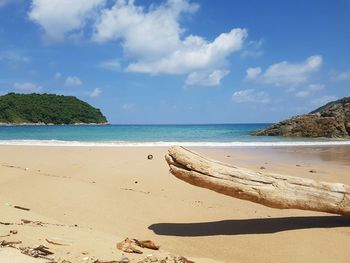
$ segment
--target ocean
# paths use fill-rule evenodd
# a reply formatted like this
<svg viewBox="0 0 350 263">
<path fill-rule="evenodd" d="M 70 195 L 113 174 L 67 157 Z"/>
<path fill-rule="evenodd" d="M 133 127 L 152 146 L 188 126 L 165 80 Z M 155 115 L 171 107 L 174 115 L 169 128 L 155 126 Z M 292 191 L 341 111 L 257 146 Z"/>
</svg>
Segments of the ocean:
<svg viewBox="0 0 350 263">
<path fill-rule="evenodd" d="M 209 147 L 259 146 L 317 145 L 350 145 L 350 141 L 346 140 L 315 139 L 305 138 L 292 138 L 269 136 L 250 136 L 249 132 L 266 127 L 271 124 L 206 124 L 204 125 L 78 125 L 46 126 L 42 125 L 34 126 L 0 126 L 0 145 L 43 145 L 66 146 L 166 146 L 175 145 Z"/>
</svg>

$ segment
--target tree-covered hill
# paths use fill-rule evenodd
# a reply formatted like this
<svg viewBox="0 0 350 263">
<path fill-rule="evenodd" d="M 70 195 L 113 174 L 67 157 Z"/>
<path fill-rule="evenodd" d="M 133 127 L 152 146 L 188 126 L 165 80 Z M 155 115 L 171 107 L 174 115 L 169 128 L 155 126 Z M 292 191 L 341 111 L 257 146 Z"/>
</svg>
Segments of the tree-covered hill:
<svg viewBox="0 0 350 263">
<path fill-rule="evenodd" d="M 31 123 L 60 124 L 94 123 L 107 123 L 106 117 L 102 114 L 100 110 L 93 107 L 87 103 L 80 100 L 73 96 L 65 96 L 50 94 L 20 94 L 10 93 L 0 97 L 0 123 L 12 124 Z"/>
</svg>

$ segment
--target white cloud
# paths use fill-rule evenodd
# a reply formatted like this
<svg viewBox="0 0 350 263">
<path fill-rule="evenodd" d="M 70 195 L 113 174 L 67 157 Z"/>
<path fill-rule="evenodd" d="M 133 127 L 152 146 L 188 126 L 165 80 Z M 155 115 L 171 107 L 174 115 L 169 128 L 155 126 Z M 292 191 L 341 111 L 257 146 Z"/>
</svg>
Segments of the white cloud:
<svg viewBox="0 0 350 263">
<path fill-rule="evenodd" d="M 263 91 L 256 91 L 253 89 L 244 89 L 246 90 L 241 90 L 234 92 L 232 96 L 232 100 L 237 103 L 243 103 L 247 102 L 254 103 L 261 103 L 263 104 L 270 103 L 271 100 L 268 94 Z"/>
<path fill-rule="evenodd" d="M 16 50 L 7 50 L 5 51 L 1 51 L 0 54 L 0 61 L 6 61 L 10 63 L 29 63 L 30 61 L 30 59 L 26 56 L 22 55 L 20 51 Z"/>
<path fill-rule="evenodd" d="M 300 91 L 296 93 L 296 97 L 306 97 L 310 95 L 310 92 L 305 90 L 304 91 Z"/>
<path fill-rule="evenodd" d="M 99 88 L 95 88 L 89 95 L 91 97 L 96 97 L 100 96 L 100 95 L 102 92 L 103 91 Z"/>
<path fill-rule="evenodd" d="M 24 92 L 40 92 L 42 89 L 42 87 L 36 84 L 28 82 L 21 83 L 17 83 L 17 82 L 13 84 L 13 88 L 16 90 Z"/>
<path fill-rule="evenodd" d="M 290 85 L 299 84 L 304 82 L 309 79 L 310 74 L 318 70 L 322 64 L 322 57 L 318 55 L 314 55 L 316 56 L 311 56 L 307 58 L 305 62 L 299 63 L 290 63 L 285 61 L 272 65 L 264 72 L 263 76 L 263 80 L 265 83 L 277 85 Z"/>
<path fill-rule="evenodd" d="M 325 95 L 327 96 L 320 97 L 312 100 L 311 103 L 316 106 L 321 106 L 329 102 L 333 101 L 337 99 L 335 96 L 329 96 Z"/>
<path fill-rule="evenodd" d="M 103 10 L 101 16 L 95 26 L 94 39 L 99 42 L 104 42 L 110 40 L 121 38 L 124 42 L 124 47 L 127 52 L 136 55 L 146 56 L 144 55 L 157 56 L 160 54 L 165 55 L 170 51 L 175 49 L 180 42 L 179 38 L 182 31 L 177 21 L 178 17 L 183 13 L 193 13 L 200 7 L 196 4 L 191 4 L 186 0 L 170 0 L 163 4 L 158 6 L 153 6 L 148 10 L 140 6 L 136 6 L 133 1 L 118 0 L 112 8 Z"/>
<path fill-rule="evenodd" d="M 224 77 L 230 73 L 230 71 L 228 70 L 215 70 L 211 72 L 193 72 L 189 74 L 186 80 L 186 85 L 211 86 L 216 86 L 220 85 L 221 81 Z"/>
<path fill-rule="evenodd" d="M 162 4 L 158 5 L 152 5 L 148 9 L 135 5 L 133 1 L 128 1 L 118 0 L 113 7 L 104 9 L 95 25 L 93 39 L 98 42 L 104 42 L 112 40 L 121 40 L 125 56 L 131 60 L 125 71 L 152 74 L 193 74 L 187 78 L 192 79 L 196 74 L 203 75 L 207 72 L 220 71 L 227 63 L 227 59 L 232 53 L 241 49 L 244 41 L 247 37 L 247 33 L 245 29 L 236 28 L 226 33 L 222 33 L 211 42 L 199 36 L 193 35 L 184 36 L 185 30 L 179 25 L 179 18 L 184 14 L 190 14 L 196 12 L 200 6 L 185 0 L 169 0 Z"/>
<path fill-rule="evenodd" d="M 129 62 L 125 70 L 129 72 L 136 72 L 149 74 L 209 74 L 206 72 L 222 72 L 226 71 L 229 56 L 233 53 L 241 50 L 244 42 L 247 37 L 246 29 L 236 28 L 221 34 L 212 40 L 207 40 L 200 36 L 185 34 L 186 30 L 181 26 L 179 21 L 184 14 L 193 14 L 199 9 L 199 5 L 188 0 L 166 0 L 159 4 L 151 4 L 147 7 L 136 5 L 134 0 L 117 0 L 113 1 L 101 0 L 49 0 L 32 0 L 31 8 L 28 14 L 29 18 L 43 28 L 47 37 L 52 41 L 61 41 L 66 38 L 73 39 L 92 31 L 92 40 L 101 43 L 109 41 L 121 41 L 124 54 Z M 97 65 L 100 67 L 112 70 L 119 70 L 120 66 L 118 60 L 110 60 Z M 251 47 L 257 50 L 261 46 L 260 42 L 252 42 Z M 220 82 L 220 75 L 215 81 Z"/>
<path fill-rule="evenodd" d="M 350 70 L 348 71 L 346 71 L 335 73 L 332 74 L 332 79 L 337 81 L 341 81 L 350 80 Z"/>
<path fill-rule="evenodd" d="M 307 88 L 309 91 L 318 91 L 323 90 L 325 86 L 322 84 L 318 84 L 318 83 L 316 84 L 309 84 Z"/>
<path fill-rule="evenodd" d="M 122 110 L 126 111 L 130 111 L 129 112 L 134 110 L 135 108 L 135 104 L 130 103 L 127 103 L 123 104 L 121 108 L 122 108 Z"/>
<path fill-rule="evenodd" d="M 261 49 L 263 45 L 264 41 L 262 39 L 258 41 L 249 41 L 246 46 L 244 50 L 242 52 L 241 57 L 243 58 L 254 57 L 258 57 L 262 56 L 264 52 Z"/>
<path fill-rule="evenodd" d="M 93 17 L 98 8 L 105 4 L 106 0 L 56 0 L 32 0 L 31 8 L 28 14 L 29 19 L 40 25 L 44 30 L 47 37 L 53 41 L 62 41 L 69 34 L 76 33 L 84 27 L 88 19 Z"/>
<path fill-rule="evenodd" d="M 62 76 L 63 75 L 59 72 L 55 73 L 55 76 L 54 76 L 56 80 L 59 80 Z"/>
<path fill-rule="evenodd" d="M 309 96 L 311 94 L 324 89 L 324 85 L 322 84 L 310 84 L 303 90 L 299 91 L 296 93 L 296 97 L 300 97 L 303 98 Z"/>
<path fill-rule="evenodd" d="M 118 59 L 112 59 L 114 60 L 110 60 L 104 61 L 102 62 L 97 65 L 100 69 L 101 68 L 113 71 L 118 71 L 122 68 L 121 67 L 120 63 Z"/>
<path fill-rule="evenodd" d="M 322 56 L 318 55 L 308 57 L 304 62 L 292 63 L 287 61 L 283 61 L 270 66 L 262 73 L 255 79 L 259 82 L 267 84 L 271 84 L 277 86 L 292 86 L 299 85 L 308 81 L 313 73 L 318 71 L 321 66 L 323 61 Z"/>
<path fill-rule="evenodd" d="M 65 84 L 63 85 L 68 86 L 81 86 L 83 84 L 82 80 L 75 76 L 68 76 L 65 81 Z"/>
<path fill-rule="evenodd" d="M 260 67 L 255 67 L 253 68 L 248 68 L 246 71 L 246 79 L 248 80 L 255 79 L 261 72 L 262 71 Z"/>
<path fill-rule="evenodd" d="M 137 62 L 129 64 L 127 71 L 143 73 L 156 74 L 164 73 L 169 74 L 184 74 L 200 70 L 205 70 L 213 68 L 220 67 L 225 64 L 227 57 L 233 52 L 239 50 L 247 34 L 244 29 L 234 29 L 227 33 L 223 33 L 216 38 L 213 42 L 206 42 L 203 38 L 196 36 L 189 36 L 183 41 L 179 47 L 160 59 L 139 59 Z"/>
</svg>

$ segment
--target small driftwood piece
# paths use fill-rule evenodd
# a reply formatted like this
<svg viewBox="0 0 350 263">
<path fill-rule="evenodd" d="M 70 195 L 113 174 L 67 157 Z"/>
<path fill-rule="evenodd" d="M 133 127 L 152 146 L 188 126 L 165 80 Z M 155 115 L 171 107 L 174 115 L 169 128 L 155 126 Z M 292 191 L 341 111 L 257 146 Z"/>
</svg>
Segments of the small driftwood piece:
<svg viewBox="0 0 350 263">
<path fill-rule="evenodd" d="M 116 246 L 118 249 L 128 253 L 136 253 L 141 254 L 144 252 L 134 247 L 137 246 L 142 248 L 146 248 L 154 250 L 159 250 L 160 247 L 150 240 L 143 240 L 131 239 L 127 238 L 121 242 L 117 243 Z"/>
<path fill-rule="evenodd" d="M 28 208 L 15 205 L 14 208 L 20 209 L 21 210 L 30 211 L 30 209 Z"/>
<path fill-rule="evenodd" d="M 133 240 L 137 246 L 141 247 L 142 248 L 146 248 L 154 250 L 159 250 L 160 246 L 156 245 L 153 241 L 149 240 L 141 240 L 133 239 Z"/>
<path fill-rule="evenodd" d="M 179 179 L 196 186 L 209 189 L 222 194 L 241 199 L 250 201 L 274 208 L 283 209 L 298 209 L 316 211 L 350 216 L 350 186 L 340 183 L 333 183 L 321 182 L 309 179 L 259 171 L 260 172 L 234 166 L 210 159 L 199 154 L 182 147 L 174 146 L 169 149 L 168 153 L 165 157 L 170 167 L 170 172 Z"/>
<path fill-rule="evenodd" d="M 135 247 L 135 242 L 132 240 L 128 238 L 127 238 L 121 242 L 117 243 L 116 246 L 118 249 L 123 251 L 127 253 L 133 253 L 142 254 L 143 252 Z"/>
</svg>

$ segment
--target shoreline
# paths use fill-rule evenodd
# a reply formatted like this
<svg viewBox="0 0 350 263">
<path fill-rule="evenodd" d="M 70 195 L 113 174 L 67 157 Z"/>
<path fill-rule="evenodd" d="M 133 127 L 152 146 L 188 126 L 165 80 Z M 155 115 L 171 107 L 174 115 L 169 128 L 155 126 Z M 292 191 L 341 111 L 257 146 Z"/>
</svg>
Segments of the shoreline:
<svg viewBox="0 0 350 263">
<path fill-rule="evenodd" d="M 118 148 L 123 147 L 145 147 L 149 148 L 154 147 L 160 148 L 165 147 L 169 147 L 175 145 L 187 147 L 214 148 L 231 148 L 274 147 L 299 147 L 344 146 L 350 145 L 350 140 L 332 140 L 304 141 L 300 140 L 292 141 L 255 141 L 245 142 L 241 141 L 227 142 L 213 142 L 199 141 L 195 142 L 187 141 L 182 142 L 180 141 L 151 141 L 147 142 L 129 141 L 75 141 L 53 140 L 29 140 L 0 140 L 0 146 L 36 146 L 59 147 L 114 147 Z"/>
</svg>

